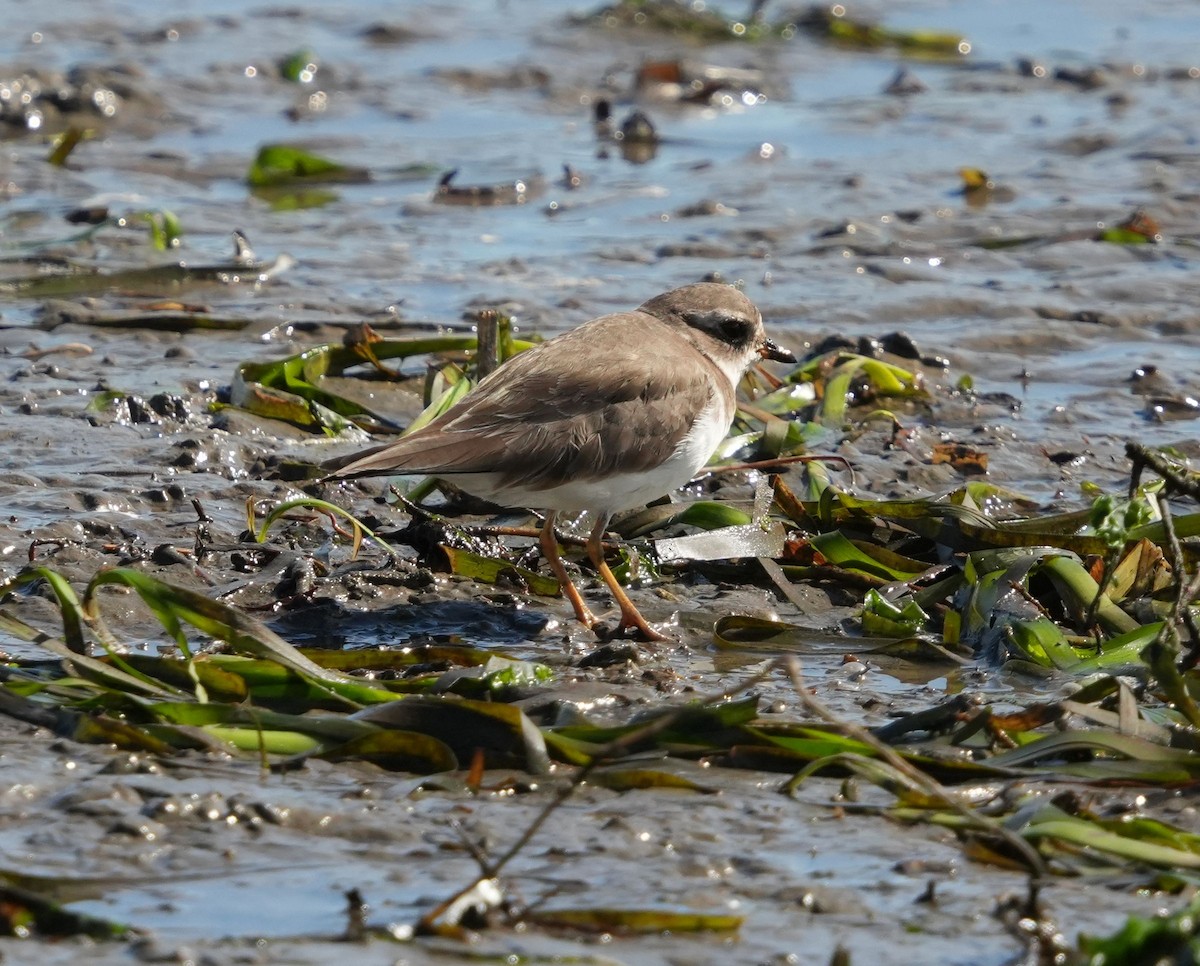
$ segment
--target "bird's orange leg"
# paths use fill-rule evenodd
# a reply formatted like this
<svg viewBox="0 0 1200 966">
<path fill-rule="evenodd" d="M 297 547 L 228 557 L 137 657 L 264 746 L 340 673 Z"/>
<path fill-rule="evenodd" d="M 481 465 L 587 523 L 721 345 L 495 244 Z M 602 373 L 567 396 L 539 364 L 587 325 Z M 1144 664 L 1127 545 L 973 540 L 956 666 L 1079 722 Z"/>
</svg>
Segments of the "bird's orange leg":
<svg viewBox="0 0 1200 966">
<path fill-rule="evenodd" d="M 546 515 L 545 522 L 540 534 L 540 548 L 564 593 L 573 606 L 577 619 L 590 630 L 598 621 L 587 606 L 567 572 L 560 555 L 554 528 L 556 513 L 550 510 Z"/>
<path fill-rule="evenodd" d="M 648 641 L 669 641 L 669 637 L 653 629 L 639 612 L 615 577 L 604 559 L 603 538 L 609 518 L 603 515 L 592 530 L 587 545 L 587 550 L 589 557 L 616 600 L 621 610 L 621 617 L 617 633 L 631 627 L 636 628 L 641 639 Z"/>
</svg>

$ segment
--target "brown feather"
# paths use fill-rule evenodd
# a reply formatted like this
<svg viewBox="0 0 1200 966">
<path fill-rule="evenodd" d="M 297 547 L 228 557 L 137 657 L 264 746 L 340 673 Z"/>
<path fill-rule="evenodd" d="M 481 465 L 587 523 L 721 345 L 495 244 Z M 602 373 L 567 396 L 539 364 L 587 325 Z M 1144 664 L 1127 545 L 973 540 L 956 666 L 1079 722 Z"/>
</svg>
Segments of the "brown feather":
<svg viewBox="0 0 1200 966">
<path fill-rule="evenodd" d="M 420 430 L 378 450 L 371 451 L 333 473 L 342 478 L 395 473 L 449 475 L 461 473 L 498 472 L 506 484 L 518 483 L 535 488 L 549 488 L 571 480 L 603 478 L 618 470 L 639 471 L 655 467 L 666 458 L 719 391 L 733 397 L 720 370 L 704 356 L 702 366 L 663 367 L 662 360 L 682 353 L 693 357 L 694 349 L 681 328 L 641 312 L 602 317 L 513 358 L 481 383 L 459 405 Z"/>
</svg>

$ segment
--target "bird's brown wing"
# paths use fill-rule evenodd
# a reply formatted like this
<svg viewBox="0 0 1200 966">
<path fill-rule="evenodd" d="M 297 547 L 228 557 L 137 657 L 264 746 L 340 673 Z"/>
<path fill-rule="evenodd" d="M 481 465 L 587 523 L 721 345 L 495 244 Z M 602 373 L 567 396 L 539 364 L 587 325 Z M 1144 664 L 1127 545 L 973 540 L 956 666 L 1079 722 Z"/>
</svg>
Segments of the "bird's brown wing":
<svg viewBox="0 0 1200 966">
<path fill-rule="evenodd" d="M 334 473 L 340 478 L 405 472 L 449 476 L 460 473 L 498 472 L 503 483 L 547 489 L 565 482 L 606 476 L 616 468 L 645 471 L 666 459 L 714 397 L 725 393 L 732 412 L 732 393 L 723 374 L 677 333 L 642 312 L 603 317 L 512 359 L 480 384 L 459 405 L 424 428 L 392 444 L 370 452 Z M 664 355 L 676 364 L 663 365 Z"/>
</svg>

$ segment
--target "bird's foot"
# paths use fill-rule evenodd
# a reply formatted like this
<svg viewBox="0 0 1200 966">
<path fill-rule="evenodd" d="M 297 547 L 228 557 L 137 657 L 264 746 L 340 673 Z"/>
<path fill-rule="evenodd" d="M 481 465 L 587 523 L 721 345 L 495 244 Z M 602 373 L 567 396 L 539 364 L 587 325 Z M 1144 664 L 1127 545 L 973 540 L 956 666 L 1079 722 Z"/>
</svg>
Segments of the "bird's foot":
<svg viewBox="0 0 1200 966">
<path fill-rule="evenodd" d="M 629 640 L 647 642 L 670 641 L 670 637 L 659 632 L 649 625 L 643 622 L 642 627 L 632 623 L 627 624 L 622 622 L 614 626 L 608 622 L 598 621 L 588 627 L 599 641 L 606 643 Z"/>
<path fill-rule="evenodd" d="M 621 619 L 612 635 L 615 638 L 633 637 L 635 639 L 648 642 L 666 641 L 671 640 L 670 636 L 656 630 L 636 610 L 629 614 L 623 613 Z"/>
</svg>

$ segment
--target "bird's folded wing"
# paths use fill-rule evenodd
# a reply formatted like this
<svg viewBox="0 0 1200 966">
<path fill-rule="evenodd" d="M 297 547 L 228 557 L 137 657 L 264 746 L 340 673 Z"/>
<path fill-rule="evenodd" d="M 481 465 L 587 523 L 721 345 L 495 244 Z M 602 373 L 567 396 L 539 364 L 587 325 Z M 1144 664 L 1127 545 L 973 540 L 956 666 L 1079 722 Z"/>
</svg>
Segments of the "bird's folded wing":
<svg viewBox="0 0 1200 966">
<path fill-rule="evenodd" d="M 399 473 L 453 476 L 462 473 L 499 473 L 503 482 L 542 488 L 568 481 L 602 477 L 619 467 L 630 472 L 656 467 L 673 452 L 701 413 L 722 393 L 731 393 L 724 375 L 682 339 L 665 341 L 681 357 L 677 366 L 663 367 L 661 358 L 628 341 L 628 326 L 606 333 L 593 322 L 585 339 L 578 330 L 510 360 L 475 389 L 459 405 L 419 431 L 354 460 L 333 475 L 347 477 Z M 722 406 L 732 412 L 732 397 Z"/>
</svg>

